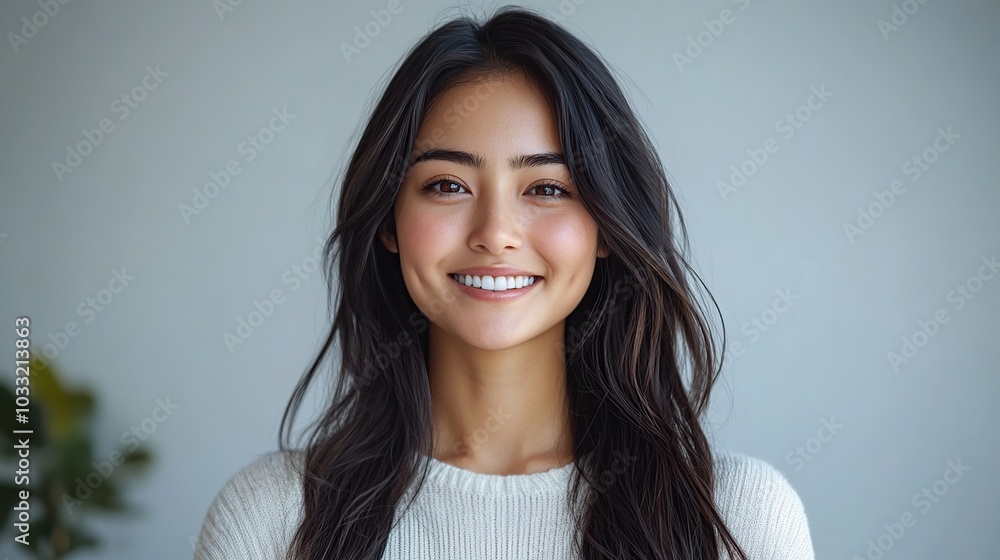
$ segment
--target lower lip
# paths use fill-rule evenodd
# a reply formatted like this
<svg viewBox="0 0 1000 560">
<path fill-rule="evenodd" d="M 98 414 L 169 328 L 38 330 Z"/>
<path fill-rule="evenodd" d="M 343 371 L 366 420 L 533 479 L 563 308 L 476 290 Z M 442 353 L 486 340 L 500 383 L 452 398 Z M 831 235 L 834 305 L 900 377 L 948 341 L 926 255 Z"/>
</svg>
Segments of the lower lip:
<svg viewBox="0 0 1000 560">
<path fill-rule="evenodd" d="M 500 291 L 485 290 L 466 285 L 448 275 L 449 280 L 458 286 L 461 291 L 474 298 L 486 301 L 506 301 L 518 298 L 528 293 L 544 279 L 538 276 L 533 284 L 517 289 Z"/>
</svg>

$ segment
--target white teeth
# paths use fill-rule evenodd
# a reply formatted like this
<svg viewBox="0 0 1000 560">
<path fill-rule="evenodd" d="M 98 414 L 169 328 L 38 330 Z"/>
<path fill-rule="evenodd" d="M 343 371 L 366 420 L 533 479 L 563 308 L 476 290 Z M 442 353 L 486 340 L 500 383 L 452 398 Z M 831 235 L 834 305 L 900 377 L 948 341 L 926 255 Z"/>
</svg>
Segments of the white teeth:
<svg viewBox="0 0 1000 560">
<path fill-rule="evenodd" d="M 471 287 L 479 288 L 492 291 L 504 291 L 522 288 L 535 283 L 536 277 L 530 276 L 499 276 L 495 277 L 489 276 L 467 275 L 462 275 L 452 274 L 451 277 L 457 281 Z"/>
</svg>

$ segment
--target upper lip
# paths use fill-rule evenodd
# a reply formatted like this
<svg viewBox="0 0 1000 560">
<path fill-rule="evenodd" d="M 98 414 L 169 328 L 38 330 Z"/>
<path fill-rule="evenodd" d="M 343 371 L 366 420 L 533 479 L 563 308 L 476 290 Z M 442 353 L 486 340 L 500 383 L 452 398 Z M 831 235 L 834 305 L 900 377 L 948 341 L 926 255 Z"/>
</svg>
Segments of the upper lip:
<svg viewBox="0 0 1000 560">
<path fill-rule="evenodd" d="M 485 266 L 466 268 L 455 271 L 452 274 L 460 274 L 477 276 L 482 276 L 486 275 L 495 277 L 498 276 L 541 276 L 524 270 L 510 266 L 498 265 L 492 266 Z"/>
</svg>

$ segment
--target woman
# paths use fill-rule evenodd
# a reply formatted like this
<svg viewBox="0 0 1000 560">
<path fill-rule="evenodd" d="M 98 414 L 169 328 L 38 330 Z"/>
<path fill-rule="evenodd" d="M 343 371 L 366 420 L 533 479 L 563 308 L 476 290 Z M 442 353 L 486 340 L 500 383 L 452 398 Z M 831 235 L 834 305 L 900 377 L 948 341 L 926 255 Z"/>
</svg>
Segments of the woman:
<svg viewBox="0 0 1000 560">
<path fill-rule="evenodd" d="M 800 497 L 778 471 L 760 459 L 711 449 L 699 421 L 721 367 L 708 323 L 696 302 L 674 226 L 685 228 L 658 156 L 611 74 L 595 53 L 555 23 L 522 8 L 504 8 L 483 24 L 462 17 L 432 30 L 406 57 L 379 100 L 345 172 L 335 228 L 326 245 L 328 279 L 339 272 L 335 319 L 322 351 L 297 386 L 282 419 L 280 448 L 239 471 L 217 496 L 205 521 L 195 558 L 379 559 L 458 558 L 812 559 L 814 554 Z M 287 448 L 288 424 L 336 339 L 341 359 L 332 401 L 301 451 Z M 689 388 L 681 377 L 690 366 Z"/>
</svg>

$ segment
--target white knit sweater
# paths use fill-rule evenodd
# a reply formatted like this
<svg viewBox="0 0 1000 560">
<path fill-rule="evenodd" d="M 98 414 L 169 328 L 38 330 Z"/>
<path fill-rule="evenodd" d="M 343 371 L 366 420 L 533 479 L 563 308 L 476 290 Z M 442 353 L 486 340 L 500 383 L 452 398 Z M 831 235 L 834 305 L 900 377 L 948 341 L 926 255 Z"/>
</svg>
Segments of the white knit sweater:
<svg viewBox="0 0 1000 560">
<path fill-rule="evenodd" d="M 416 500 L 389 535 L 383 560 L 456 559 L 572 559 L 573 518 L 565 503 L 573 464 L 538 473 L 503 476 L 471 472 L 431 458 L 430 472 Z M 302 452 L 274 451 L 256 459 L 231 477 L 209 507 L 195 550 L 194 560 L 281 560 L 302 517 L 301 483 L 291 467 L 290 459 L 301 460 Z M 722 449 L 716 452 L 716 502 L 729 529 L 751 560 L 815 560 L 806 514 L 799 496 L 784 476 L 766 461 Z M 608 484 L 614 484 L 613 475 L 605 478 Z M 723 547 L 723 558 L 729 560 Z"/>
</svg>

